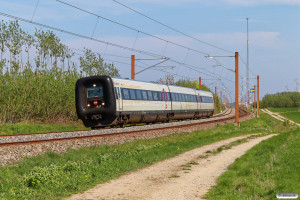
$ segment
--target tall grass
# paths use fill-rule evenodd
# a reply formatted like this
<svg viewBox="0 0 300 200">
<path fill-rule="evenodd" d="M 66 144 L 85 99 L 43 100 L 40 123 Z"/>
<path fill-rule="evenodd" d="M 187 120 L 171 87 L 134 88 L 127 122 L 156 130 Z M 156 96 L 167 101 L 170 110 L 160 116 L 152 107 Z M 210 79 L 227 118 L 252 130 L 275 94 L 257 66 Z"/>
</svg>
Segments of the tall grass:
<svg viewBox="0 0 300 200">
<path fill-rule="evenodd" d="M 55 121 L 60 120 L 69 121 L 69 120 L 73 121 L 77 119 L 75 107 L 75 92 L 74 90 L 76 81 L 79 76 L 75 70 L 70 70 L 65 72 L 55 71 L 41 71 L 37 73 L 27 69 L 21 73 L 15 74 L 10 74 L 7 72 L 4 74 L 0 74 L 0 120 L 3 124 L 9 122 L 14 123 L 22 121 Z"/>
</svg>

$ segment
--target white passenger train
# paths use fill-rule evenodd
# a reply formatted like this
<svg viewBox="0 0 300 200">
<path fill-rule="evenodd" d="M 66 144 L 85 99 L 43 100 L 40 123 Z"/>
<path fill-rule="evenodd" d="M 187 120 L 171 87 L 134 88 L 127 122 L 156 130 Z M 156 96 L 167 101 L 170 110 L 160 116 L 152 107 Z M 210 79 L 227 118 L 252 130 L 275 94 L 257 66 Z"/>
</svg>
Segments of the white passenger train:
<svg viewBox="0 0 300 200">
<path fill-rule="evenodd" d="M 144 82 L 110 77 L 108 76 L 91 76 L 93 77 L 82 78 L 77 81 L 76 86 L 76 108 L 78 117 L 82 120 L 87 127 L 98 127 L 105 126 L 131 124 L 169 121 L 175 119 L 192 119 L 212 116 L 214 112 L 214 106 L 213 95 L 211 92 L 176 86 Z"/>
</svg>

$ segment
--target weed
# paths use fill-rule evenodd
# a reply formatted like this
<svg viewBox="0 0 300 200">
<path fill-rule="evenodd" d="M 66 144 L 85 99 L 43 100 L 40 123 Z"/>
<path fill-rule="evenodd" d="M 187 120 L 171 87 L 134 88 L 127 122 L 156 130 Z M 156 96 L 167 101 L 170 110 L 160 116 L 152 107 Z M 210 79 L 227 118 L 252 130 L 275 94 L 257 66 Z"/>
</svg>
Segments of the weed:
<svg viewBox="0 0 300 200">
<path fill-rule="evenodd" d="M 170 178 L 179 178 L 180 176 L 176 174 L 172 174 L 172 175 L 168 177 Z"/>
<path fill-rule="evenodd" d="M 195 161 L 192 161 L 187 164 L 191 165 L 199 165 L 199 163 Z"/>
</svg>

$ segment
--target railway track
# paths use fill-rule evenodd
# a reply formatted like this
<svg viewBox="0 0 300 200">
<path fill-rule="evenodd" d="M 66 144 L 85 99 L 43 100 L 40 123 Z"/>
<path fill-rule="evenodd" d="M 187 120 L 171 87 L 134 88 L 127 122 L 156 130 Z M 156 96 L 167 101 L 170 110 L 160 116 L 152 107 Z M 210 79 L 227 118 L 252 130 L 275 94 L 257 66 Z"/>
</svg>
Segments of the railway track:
<svg viewBox="0 0 300 200">
<path fill-rule="evenodd" d="M 227 111 L 208 119 L 182 121 L 149 125 L 141 126 L 136 126 L 121 128 L 104 129 L 84 131 L 54 133 L 32 134 L 13 136 L 0 136 L 0 165 L 9 165 L 17 161 L 24 159 L 24 157 L 31 157 L 40 155 L 46 152 L 63 153 L 70 149 L 75 149 L 86 146 L 109 145 L 116 145 L 140 139 L 148 139 L 170 135 L 176 133 L 192 132 L 196 130 L 213 128 L 217 124 L 234 123 L 234 110 L 227 110 Z M 241 120 L 247 119 L 250 114 L 246 111 L 240 109 L 240 114 Z"/>
<path fill-rule="evenodd" d="M 172 129 L 183 129 L 187 127 L 194 126 L 205 125 L 223 122 L 227 120 L 233 119 L 234 117 L 230 116 L 232 114 L 232 109 L 227 109 L 227 110 L 213 117 L 208 119 L 194 120 L 174 122 L 169 123 L 157 124 L 141 126 L 134 126 L 122 128 L 117 128 L 107 129 L 76 131 L 77 132 L 71 131 L 60 132 L 54 133 L 40 133 L 17 135 L 4 135 L 0 136 L 0 147 L 4 146 L 21 145 L 49 142 L 81 139 L 103 137 L 109 137 L 113 135 L 115 136 L 123 134 L 137 134 L 142 131 L 142 132 L 163 130 Z M 240 118 L 241 117 L 248 113 L 242 110 Z M 225 117 L 229 115 L 230 117 Z"/>
</svg>

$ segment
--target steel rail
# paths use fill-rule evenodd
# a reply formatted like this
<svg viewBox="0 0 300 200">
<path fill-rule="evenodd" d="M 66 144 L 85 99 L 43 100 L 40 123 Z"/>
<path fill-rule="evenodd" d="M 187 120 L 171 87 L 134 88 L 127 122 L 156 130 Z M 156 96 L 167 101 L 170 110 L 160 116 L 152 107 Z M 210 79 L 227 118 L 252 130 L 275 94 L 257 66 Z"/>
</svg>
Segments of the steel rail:
<svg viewBox="0 0 300 200">
<path fill-rule="evenodd" d="M 118 133 L 98 134 L 92 135 L 78 136 L 61 138 L 45 139 L 38 140 L 24 141 L 12 142 L 2 143 L 1 142 L 0 147 L 9 146 L 24 145 L 28 145 L 40 143 L 46 143 L 59 141 L 82 140 L 82 139 L 97 138 L 109 137 L 127 135 L 131 134 L 133 135 L 142 132 L 158 131 L 172 129 L 180 129 L 189 127 L 194 126 L 204 125 L 211 124 L 233 120 L 236 118 L 233 116 L 231 117 L 225 118 L 212 120 L 203 122 L 192 123 L 186 124 L 182 124 L 173 126 L 156 128 L 152 128 L 148 129 L 140 130 L 127 131 Z M 247 116 L 250 113 L 246 111 L 241 109 L 240 116 L 241 117 Z M 229 111 L 227 111 L 222 114 L 223 116 L 231 114 L 232 110 L 231 108 L 229 113 L 225 113 Z M 73 131 L 66 131 L 69 132 L 75 132 Z M 50 134 L 48 133 L 43 133 L 46 134 Z M 62 133 L 64 132 L 60 132 L 58 133 Z M 20 135 L 23 136 L 25 135 Z"/>
</svg>

